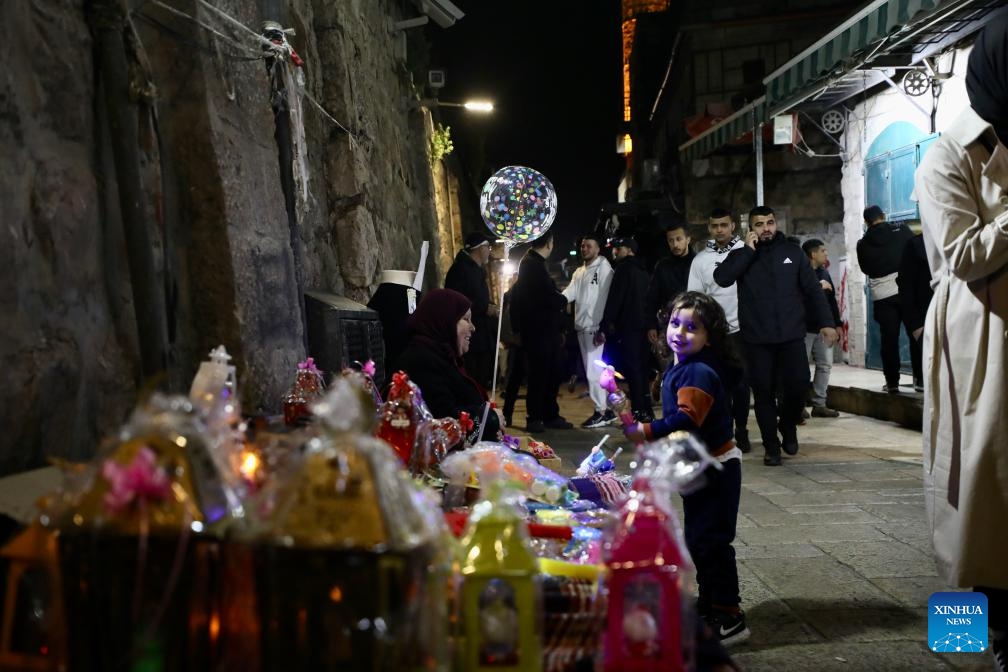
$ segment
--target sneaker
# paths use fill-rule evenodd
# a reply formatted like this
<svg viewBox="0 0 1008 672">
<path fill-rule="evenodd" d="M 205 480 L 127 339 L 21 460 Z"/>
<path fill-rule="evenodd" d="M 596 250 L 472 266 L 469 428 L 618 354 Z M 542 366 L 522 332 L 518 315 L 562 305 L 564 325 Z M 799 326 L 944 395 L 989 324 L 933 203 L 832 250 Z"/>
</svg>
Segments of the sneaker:
<svg viewBox="0 0 1008 672">
<path fill-rule="evenodd" d="M 782 459 L 779 453 L 775 454 L 768 453 L 764 455 L 763 462 L 764 466 L 782 466 Z"/>
<path fill-rule="evenodd" d="M 920 393 L 924 393 L 924 383 L 923 379 L 916 379 L 914 382 L 914 391 Z"/>
<path fill-rule="evenodd" d="M 883 386 L 883 391 L 890 394 L 899 394 L 899 384 L 887 384 Z"/>
<path fill-rule="evenodd" d="M 573 424 L 568 421 L 562 416 L 559 415 L 554 418 L 549 420 L 543 421 L 544 428 L 553 429 L 564 430 L 573 428 Z"/>
<path fill-rule="evenodd" d="M 526 425 L 526 431 L 530 433 L 540 433 L 545 431 L 545 426 L 543 422 L 539 420 L 534 420 L 530 418 L 527 418 Z"/>
<path fill-rule="evenodd" d="M 606 425 L 618 425 L 620 422 L 619 418 L 616 415 L 612 410 L 606 410 L 603 415 L 604 420 Z"/>
<path fill-rule="evenodd" d="M 597 428 L 605 426 L 608 424 L 608 420 L 606 420 L 603 413 L 597 411 L 580 425 L 583 428 Z"/>
<path fill-rule="evenodd" d="M 839 416 L 839 412 L 826 406 L 814 406 L 811 413 L 812 417 L 823 417 L 834 418 Z"/>
<path fill-rule="evenodd" d="M 810 418 L 810 414 L 808 410 L 803 409 L 802 412 L 801 416 L 803 420 L 806 419 Z"/>
<path fill-rule="evenodd" d="M 740 610 L 734 614 L 723 611 L 717 608 L 713 608 L 707 621 L 713 632 L 719 639 L 723 646 L 731 646 L 745 641 L 752 635 L 747 626 L 744 612 Z"/>
</svg>

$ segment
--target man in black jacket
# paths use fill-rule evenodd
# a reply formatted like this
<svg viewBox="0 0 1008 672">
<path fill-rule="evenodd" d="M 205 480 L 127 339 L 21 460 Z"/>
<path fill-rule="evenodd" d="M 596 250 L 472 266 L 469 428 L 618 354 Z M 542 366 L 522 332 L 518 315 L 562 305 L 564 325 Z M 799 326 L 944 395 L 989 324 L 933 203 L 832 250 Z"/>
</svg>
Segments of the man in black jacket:
<svg viewBox="0 0 1008 672">
<path fill-rule="evenodd" d="M 886 221 L 885 214 L 878 206 L 872 205 L 865 209 L 863 216 L 868 228 L 856 247 L 858 264 L 868 278 L 873 308 L 873 317 L 879 326 L 880 342 L 880 352 L 885 380 L 885 390 L 890 393 L 898 393 L 900 374 L 899 331 L 902 319 L 898 293 L 897 275 L 905 244 L 914 234 L 904 223 L 893 226 Z"/>
<path fill-rule="evenodd" d="M 547 269 L 547 260 L 553 249 L 553 233 L 548 233 L 532 244 L 520 263 L 517 280 L 511 290 L 510 316 L 512 328 L 519 333 L 526 353 L 527 367 L 527 432 L 540 432 L 546 429 L 570 429 L 573 425 L 560 415 L 557 400 L 558 389 L 563 373 L 563 347 L 562 343 L 563 313 L 568 301 L 558 290 Z"/>
<path fill-rule="evenodd" d="M 613 240 L 614 271 L 597 338 L 607 342 L 615 351 L 617 361 L 614 363 L 627 380 L 634 417 L 640 422 L 650 422 L 654 420 L 650 395 L 648 391 L 647 360 L 647 329 L 653 327 L 654 318 L 648 315 L 647 303 L 648 273 L 637 256 L 638 244 L 631 236 Z"/>
<path fill-rule="evenodd" d="M 722 288 L 737 283 L 740 331 L 746 348 L 745 355 L 754 398 L 754 409 L 765 450 L 764 465 L 778 467 L 781 463 L 781 449 L 791 456 L 798 452 L 797 425 L 800 421 L 808 378 L 808 362 L 805 349 L 806 308 L 812 312 L 813 321 L 827 347 L 836 342 L 837 335 L 823 291 L 809 262 L 800 247 L 786 241 L 783 233 L 777 232 L 774 211 L 767 206 L 757 206 L 749 212 L 750 230 L 746 237 L 745 245 L 732 251 L 714 272 L 714 279 Z"/>
<path fill-rule="evenodd" d="M 497 345 L 497 322 L 498 308 L 496 304 L 491 303 L 485 268 L 490 258 L 491 246 L 487 236 L 478 231 L 466 236 L 464 247 L 457 255 L 445 278 L 445 288 L 455 290 L 467 297 L 472 302 L 472 319 L 475 329 L 469 351 L 464 357 L 466 371 L 481 385 L 488 389 L 492 388 L 492 375 L 494 356 Z"/>
<path fill-rule="evenodd" d="M 671 300 L 687 289 L 691 265 L 696 255 L 691 246 L 691 241 L 685 220 L 670 220 L 665 226 L 665 234 L 671 255 L 658 261 L 653 271 L 648 289 L 647 300 L 648 316 L 653 323 L 648 327 L 647 338 L 653 346 L 663 342 L 668 319 L 664 312 Z"/>
</svg>

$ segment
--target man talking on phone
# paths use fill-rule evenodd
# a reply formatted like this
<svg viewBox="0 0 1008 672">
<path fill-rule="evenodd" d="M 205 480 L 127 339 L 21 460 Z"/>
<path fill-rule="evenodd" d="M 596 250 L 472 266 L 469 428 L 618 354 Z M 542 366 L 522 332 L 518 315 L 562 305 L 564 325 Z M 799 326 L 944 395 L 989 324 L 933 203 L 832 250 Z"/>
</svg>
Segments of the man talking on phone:
<svg viewBox="0 0 1008 672">
<path fill-rule="evenodd" d="M 691 264 L 687 286 L 688 291 L 698 291 L 713 297 L 725 311 L 732 343 L 740 356 L 746 351 L 739 332 L 737 288 L 733 283 L 724 288 L 714 281 L 714 272 L 731 251 L 746 244 L 735 232 L 736 227 L 732 212 L 718 207 L 710 212 L 708 219 L 708 231 L 711 237 L 702 251 L 698 253 Z M 747 453 L 751 451 L 747 428 L 749 412 L 750 389 L 747 376 L 743 374 L 734 389 L 729 391 L 731 397 L 735 442 L 741 451 Z"/>
<path fill-rule="evenodd" d="M 714 272 L 714 281 L 723 288 L 737 283 L 740 327 L 749 378 L 753 393 L 755 413 L 765 451 L 764 465 L 778 467 L 781 463 L 781 450 L 789 456 L 798 453 L 797 426 L 800 421 L 808 382 L 808 361 L 805 347 L 806 310 L 811 311 L 808 322 L 818 328 L 825 344 L 830 347 L 837 339 L 834 322 L 821 287 L 807 257 L 798 245 L 788 242 L 776 226 L 774 211 L 766 206 L 757 206 L 749 212 L 750 231 L 746 234 L 744 245 L 732 250 Z"/>
</svg>

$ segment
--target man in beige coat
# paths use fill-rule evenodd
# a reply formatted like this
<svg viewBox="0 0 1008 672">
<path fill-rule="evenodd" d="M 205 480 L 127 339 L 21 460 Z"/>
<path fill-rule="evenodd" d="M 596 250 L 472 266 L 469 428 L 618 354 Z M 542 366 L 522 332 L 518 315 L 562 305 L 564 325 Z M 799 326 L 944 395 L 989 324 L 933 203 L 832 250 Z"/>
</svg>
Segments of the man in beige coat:
<svg viewBox="0 0 1008 672">
<path fill-rule="evenodd" d="M 1008 669 L 1008 535 L 1004 532 L 1008 513 L 1008 395 L 1006 391 L 1008 356 L 1008 104 L 1008 18 L 990 22 L 976 42 L 968 64 L 966 83 L 971 105 L 929 150 L 916 174 L 915 193 L 919 202 L 924 240 L 935 292 L 924 329 L 924 469 L 926 502 L 939 572 L 951 585 L 984 591 L 989 599 L 989 624 L 993 632 L 990 648 L 1000 669 Z"/>
</svg>

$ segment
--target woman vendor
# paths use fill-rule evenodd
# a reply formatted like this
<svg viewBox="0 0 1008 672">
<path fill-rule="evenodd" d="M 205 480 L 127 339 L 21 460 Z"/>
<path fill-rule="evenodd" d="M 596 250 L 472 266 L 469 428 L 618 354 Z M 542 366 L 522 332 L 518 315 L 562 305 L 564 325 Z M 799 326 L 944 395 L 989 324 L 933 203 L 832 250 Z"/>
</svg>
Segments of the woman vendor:
<svg viewBox="0 0 1008 672">
<path fill-rule="evenodd" d="M 408 319 L 409 343 L 396 362 L 396 370 L 403 370 L 420 389 L 424 401 L 435 418 L 447 417 L 458 418 L 461 412 L 467 412 L 476 425 L 477 432 L 489 398 L 486 390 L 467 373 L 462 364 L 462 357 L 468 350 L 475 328 L 472 321 L 470 300 L 460 293 L 449 289 L 435 289 L 427 292 L 417 309 Z M 483 433 L 483 440 L 497 440 L 502 425 L 498 409 L 492 409 L 487 413 L 486 426 Z"/>
</svg>

